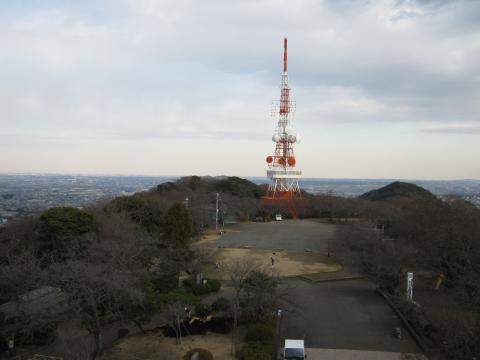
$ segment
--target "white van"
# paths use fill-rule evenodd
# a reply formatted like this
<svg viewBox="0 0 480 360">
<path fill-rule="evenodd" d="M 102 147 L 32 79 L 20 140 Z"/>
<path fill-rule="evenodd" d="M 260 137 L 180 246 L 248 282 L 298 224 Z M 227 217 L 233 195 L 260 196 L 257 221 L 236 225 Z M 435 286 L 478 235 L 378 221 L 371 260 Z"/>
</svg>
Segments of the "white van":
<svg viewBox="0 0 480 360">
<path fill-rule="evenodd" d="M 304 340 L 285 339 L 285 345 L 283 353 L 283 359 L 288 360 L 288 359 L 293 360 L 302 360 L 306 359 L 305 351 L 304 346 Z"/>
<path fill-rule="evenodd" d="M 282 215 L 280 214 L 276 214 L 275 217 L 276 222 L 277 221 L 281 221 L 282 219 Z"/>
</svg>

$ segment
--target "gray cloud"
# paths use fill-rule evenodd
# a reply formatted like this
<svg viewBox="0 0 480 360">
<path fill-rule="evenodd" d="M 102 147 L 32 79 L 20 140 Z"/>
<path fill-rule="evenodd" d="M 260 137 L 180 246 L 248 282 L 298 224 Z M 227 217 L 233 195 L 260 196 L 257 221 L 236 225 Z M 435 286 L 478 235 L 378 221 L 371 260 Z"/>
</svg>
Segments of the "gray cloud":
<svg viewBox="0 0 480 360">
<path fill-rule="evenodd" d="M 133 144 L 150 139 L 213 139 L 219 141 L 265 139 L 267 146 L 275 120 L 269 117 L 270 100 L 277 98 L 282 54 L 282 36 L 289 35 L 292 94 L 297 99 L 298 111 L 294 126 L 301 132 L 312 134 L 322 125 L 335 126 L 348 133 L 352 124 L 365 124 L 367 130 L 383 126 L 387 135 L 391 126 L 406 126 L 411 133 L 440 133 L 456 135 L 479 132 L 467 125 L 478 121 L 480 90 L 480 3 L 476 1 L 401 1 L 301 0 L 279 4 L 270 0 L 226 1 L 166 0 L 161 2 L 145 0 L 89 1 L 78 2 L 35 2 L 30 5 L 9 4 L 0 15 L 0 65 L 3 69 L 0 81 L 0 127 L 3 134 L 30 141 L 56 144 L 81 139 L 85 142 L 129 141 Z M 8 141 L 0 136 L 0 145 Z M 465 124 L 456 128 L 451 124 Z"/>
<path fill-rule="evenodd" d="M 453 134 L 472 134 L 470 135 L 480 134 L 480 121 L 475 122 L 460 122 L 438 125 L 433 125 L 425 126 L 422 130 L 423 132 L 430 133 Z"/>
</svg>

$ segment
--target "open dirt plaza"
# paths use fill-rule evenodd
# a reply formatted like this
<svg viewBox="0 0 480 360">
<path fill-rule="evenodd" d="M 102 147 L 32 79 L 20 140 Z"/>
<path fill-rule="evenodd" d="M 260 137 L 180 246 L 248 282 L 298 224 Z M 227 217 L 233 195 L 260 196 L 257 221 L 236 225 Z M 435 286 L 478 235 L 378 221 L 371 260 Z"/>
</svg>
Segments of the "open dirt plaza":
<svg viewBox="0 0 480 360">
<path fill-rule="evenodd" d="M 206 269 L 206 276 L 222 280 L 228 280 L 228 274 L 223 270 L 226 265 L 233 260 L 246 259 L 269 271 L 273 270 L 276 275 L 283 277 L 288 277 L 322 273 L 330 273 L 342 270 L 340 263 L 334 257 L 328 257 L 322 253 L 316 252 L 286 251 L 276 251 L 261 249 L 250 249 L 222 248 L 212 250 L 212 261 L 218 265 L 218 268 L 212 265 Z M 274 265 L 272 270 L 272 261 Z"/>
</svg>

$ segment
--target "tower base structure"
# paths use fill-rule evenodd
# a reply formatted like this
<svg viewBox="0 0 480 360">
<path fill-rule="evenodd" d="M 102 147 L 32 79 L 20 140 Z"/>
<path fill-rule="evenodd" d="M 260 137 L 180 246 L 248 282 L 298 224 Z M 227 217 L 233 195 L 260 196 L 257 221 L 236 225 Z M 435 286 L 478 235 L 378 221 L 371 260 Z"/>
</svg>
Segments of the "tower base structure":
<svg viewBox="0 0 480 360">
<path fill-rule="evenodd" d="M 279 207 L 285 207 L 286 209 L 294 219 L 298 218 L 303 206 L 304 200 L 298 182 L 301 176 L 301 171 L 295 170 L 268 170 L 267 175 L 270 179 L 270 181 L 266 196 L 262 197 L 263 202 L 268 205 Z"/>
<path fill-rule="evenodd" d="M 305 198 L 301 197 L 287 197 L 289 196 L 281 197 L 274 197 L 264 196 L 261 201 L 269 208 L 270 208 L 272 213 L 280 212 L 284 212 L 287 214 L 289 214 L 292 219 L 299 219 L 304 212 L 305 206 Z"/>
</svg>

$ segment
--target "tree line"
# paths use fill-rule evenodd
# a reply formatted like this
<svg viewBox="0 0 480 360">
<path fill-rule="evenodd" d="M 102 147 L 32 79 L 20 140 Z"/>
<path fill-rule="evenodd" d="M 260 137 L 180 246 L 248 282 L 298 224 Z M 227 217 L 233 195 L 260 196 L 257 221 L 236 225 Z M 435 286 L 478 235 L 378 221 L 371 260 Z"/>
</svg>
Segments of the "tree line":
<svg viewBox="0 0 480 360">
<path fill-rule="evenodd" d="M 408 184 L 396 183 L 362 197 L 353 199 L 331 199 L 335 204 L 331 206 L 339 214 L 359 217 L 363 220 L 339 227 L 337 233 L 339 255 L 354 262 L 384 290 L 396 300 L 428 344 L 441 349 L 448 359 L 473 359 L 480 355 L 480 209 L 467 201 L 454 196 L 441 200 L 425 190 Z M 417 303 L 405 302 L 406 271 L 416 273 Z"/>
<path fill-rule="evenodd" d="M 129 196 L 123 196 L 82 209 L 67 207 L 55 207 L 35 216 L 19 219 L 0 229 L 0 344 L 15 336 L 15 345 L 46 344 L 54 340 L 58 324 L 68 322 L 86 330 L 94 340 L 86 358 L 100 354 L 104 348 L 102 329 L 105 325 L 118 321 L 129 321 L 141 326 L 159 311 L 166 311 L 180 301 L 186 304 L 192 297 L 177 290 L 179 271 L 194 269 L 198 261 L 190 247 L 191 240 L 201 235 L 204 229 L 214 226 L 216 193 L 221 193 L 220 221 L 229 216 L 242 220 L 254 218 L 262 210 L 261 197 L 263 188 L 241 178 L 202 178 L 194 176 L 163 184 L 150 190 Z"/>
</svg>

